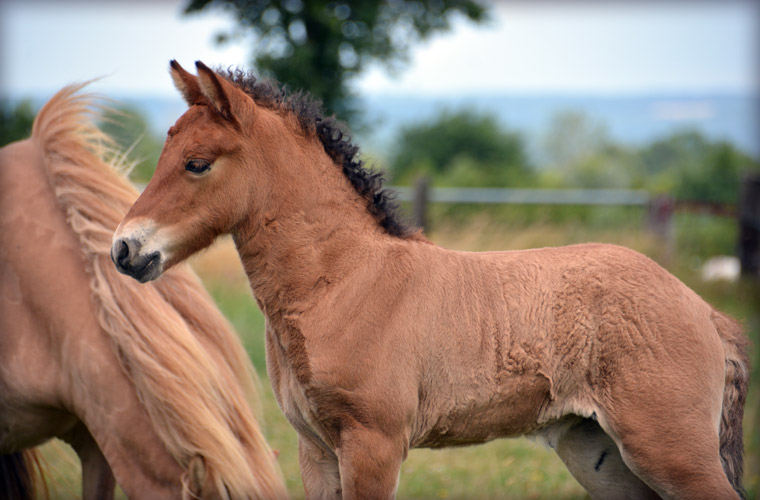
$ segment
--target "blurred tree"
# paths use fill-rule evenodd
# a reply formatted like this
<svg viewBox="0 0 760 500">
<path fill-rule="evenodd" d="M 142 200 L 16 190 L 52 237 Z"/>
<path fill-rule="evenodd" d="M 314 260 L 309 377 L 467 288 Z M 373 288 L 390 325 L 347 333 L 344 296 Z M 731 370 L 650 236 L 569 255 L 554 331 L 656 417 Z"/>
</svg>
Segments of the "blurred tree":
<svg viewBox="0 0 760 500">
<path fill-rule="evenodd" d="M 356 126 L 357 116 L 354 99 L 349 86 L 351 79 L 363 71 L 371 61 L 384 62 L 392 70 L 397 70 L 406 59 L 411 42 L 425 39 L 434 33 L 449 30 L 452 15 L 457 13 L 472 21 L 481 22 L 487 18 L 486 4 L 471 0 L 372 0 L 357 2 L 326 0 L 189 0 L 184 12 L 189 13 L 216 6 L 232 11 L 237 18 L 240 27 L 230 33 L 218 35 L 218 41 L 223 42 L 232 37 L 239 37 L 252 31 L 258 39 L 253 62 L 259 71 L 274 77 L 294 89 L 303 89 L 322 100 L 327 111 Z"/>
<path fill-rule="evenodd" d="M 395 183 L 411 183 L 420 173 L 430 175 L 436 183 L 465 186 L 495 186 L 524 185 L 531 174 L 522 137 L 516 133 L 503 130 L 494 117 L 487 114 L 478 114 L 462 110 L 455 112 L 443 112 L 431 121 L 403 128 L 395 142 L 397 149 L 391 160 L 391 168 Z"/>
<path fill-rule="evenodd" d="M 547 163 L 541 179 L 547 180 L 556 187 L 591 188 L 625 188 L 640 187 L 643 181 L 641 174 L 640 159 L 636 150 L 616 144 L 610 138 L 605 124 L 594 120 L 584 113 L 576 111 L 561 111 L 553 116 L 547 132 L 542 139 L 544 154 Z"/>
<path fill-rule="evenodd" d="M 150 134 L 147 120 L 137 109 L 125 106 L 107 111 L 98 127 L 115 140 L 119 153 L 125 153 L 134 164 L 130 177 L 133 181 L 145 183 L 149 181 L 153 173 L 162 149 L 163 144 L 161 140 Z"/>
<path fill-rule="evenodd" d="M 555 114 L 552 118 L 548 131 L 543 138 L 543 147 L 549 163 L 553 168 L 562 169 L 570 166 L 588 157 L 598 154 L 611 144 L 606 126 L 602 123 L 593 120 L 582 112 L 574 111 L 562 111 Z"/>
<path fill-rule="evenodd" d="M 677 132 L 668 137 L 654 142 L 643 149 L 640 154 L 645 169 L 650 176 L 648 186 L 652 191 L 667 192 L 680 199 L 721 202 L 736 202 L 742 173 L 747 171 L 760 169 L 760 165 L 748 155 L 738 150 L 733 144 L 723 141 L 710 141 L 697 131 Z"/>
<path fill-rule="evenodd" d="M 27 138 L 31 133 L 32 126 L 35 116 L 35 112 L 30 101 L 26 100 L 21 102 L 14 106 L 7 99 L 0 101 L 0 147 L 4 146 L 10 143 Z"/>
<path fill-rule="evenodd" d="M 655 193 L 666 193 L 681 199 L 722 202 L 732 202 L 736 200 L 741 173 L 758 167 L 757 162 L 730 143 L 710 140 L 697 131 L 680 131 L 641 147 L 625 147 L 610 140 L 605 125 L 595 122 L 583 113 L 570 111 L 557 114 L 552 121 L 543 143 L 548 165 L 540 180 L 554 187 L 603 188 L 643 188 Z"/>
<path fill-rule="evenodd" d="M 640 159 L 637 151 L 628 149 L 618 145 L 609 145 L 603 149 L 594 153 L 581 157 L 563 168 L 560 174 L 564 185 L 568 187 L 596 189 L 626 189 L 643 187 L 644 178 L 641 174 Z"/>
</svg>

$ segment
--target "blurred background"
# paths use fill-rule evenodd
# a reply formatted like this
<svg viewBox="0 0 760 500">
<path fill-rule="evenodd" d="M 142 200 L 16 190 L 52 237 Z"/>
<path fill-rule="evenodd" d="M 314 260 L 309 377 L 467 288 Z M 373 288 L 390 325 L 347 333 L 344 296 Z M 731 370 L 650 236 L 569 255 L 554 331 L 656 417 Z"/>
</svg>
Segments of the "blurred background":
<svg viewBox="0 0 760 500">
<path fill-rule="evenodd" d="M 36 110 L 65 84 L 102 77 L 90 87 L 113 101 L 117 110 L 101 123 L 136 163 L 131 179 L 145 184 L 153 172 L 167 129 L 186 108 L 168 77 L 168 61 L 174 57 L 189 70 L 197 58 L 212 66 L 237 66 L 310 92 L 345 123 L 371 166 L 383 170 L 409 215 L 438 245 L 465 250 L 517 249 L 595 241 L 623 244 L 651 256 L 720 309 L 742 319 L 755 345 L 760 337 L 760 5 L 754 0 L 560 1 L 373 0 L 364 2 L 301 0 L 177 0 L 116 2 L 5 0 L 0 4 L 0 146 L 27 136 Z M 587 498 L 552 452 L 521 438 L 458 450 L 413 450 L 402 471 L 399 498 Z M 252 299 L 232 244 L 225 239 L 192 263 L 237 329 L 264 379 L 263 318 Z M 294 497 L 303 497 L 297 463 L 295 434 L 280 415 L 265 379 L 267 429 Z M 756 368 L 745 415 L 747 461 L 745 478 L 751 499 L 760 494 L 760 418 Z M 76 458 L 59 442 L 46 447 L 53 498 L 79 496 Z"/>
</svg>

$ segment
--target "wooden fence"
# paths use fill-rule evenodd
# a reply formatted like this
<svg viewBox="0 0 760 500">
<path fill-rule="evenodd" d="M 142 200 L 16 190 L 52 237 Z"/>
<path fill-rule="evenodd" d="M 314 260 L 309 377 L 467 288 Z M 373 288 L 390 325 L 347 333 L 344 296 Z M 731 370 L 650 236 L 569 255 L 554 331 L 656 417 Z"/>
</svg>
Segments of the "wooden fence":
<svg viewBox="0 0 760 500">
<path fill-rule="evenodd" d="M 746 175 L 741 185 L 738 209 L 739 232 L 737 253 L 740 261 L 742 275 L 760 280 L 760 174 Z"/>
<path fill-rule="evenodd" d="M 737 244 L 737 254 L 741 263 L 742 275 L 760 278 L 760 175 L 746 175 L 741 185 L 739 205 L 698 201 L 677 201 L 668 196 L 652 196 L 648 192 L 639 190 L 589 189 L 521 189 L 430 187 L 429 182 L 426 178 L 419 179 L 414 187 L 389 187 L 397 193 L 398 200 L 412 203 L 413 222 L 420 227 L 426 228 L 428 203 L 463 203 L 609 206 L 640 206 L 648 209 L 648 228 L 670 246 L 672 231 L 672 217 L 675 212 L 687 212 L 706 213 L 717 216 L 736 218 L 739 226 L 739 236 Z"/>
<path fill-rule="evenodd" d="M 670 197 L 652 197 L 648 192 L 640 190 L 605 189 L 531 189 L 430 187 L 427 178 L 420 178 L 414 187 L 395 186 L 389 187 L 395 192 L 398 200 L 412 203 L 413 222 L 419 227 L 425 228 L 427 224 L 427 208 L 429 203 L 521 204 L 536 205 L 580 205 L 603 206 L 634 206 L 649 207 L 649 227 L 657 233 L 665 235 L 669 230 L 670 221 L 675 205 Z"/>
</svg>

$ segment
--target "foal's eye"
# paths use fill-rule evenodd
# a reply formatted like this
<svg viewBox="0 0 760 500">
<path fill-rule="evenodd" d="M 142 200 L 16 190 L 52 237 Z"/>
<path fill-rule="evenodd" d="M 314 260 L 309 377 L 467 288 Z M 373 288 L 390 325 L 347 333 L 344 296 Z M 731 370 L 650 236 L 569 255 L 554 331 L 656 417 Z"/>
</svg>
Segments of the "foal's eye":
<svg viewBox="0 0 760 500">
<path fill-rule="evenodd" d="M 200 174 L 204 173 L 209 170 L 211 165 L 209 161 L 197 159 L 193 159 L 188 161 L 185 166 L 186 170 L 194 174 Z"/>
</svg>

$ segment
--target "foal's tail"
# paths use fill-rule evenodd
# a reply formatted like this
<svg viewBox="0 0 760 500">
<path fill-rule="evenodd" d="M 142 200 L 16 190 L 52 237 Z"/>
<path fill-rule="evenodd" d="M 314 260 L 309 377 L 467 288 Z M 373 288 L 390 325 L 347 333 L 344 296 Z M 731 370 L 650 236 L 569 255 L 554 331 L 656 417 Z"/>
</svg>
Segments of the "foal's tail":
<svg viewBox="0 0 760 500">
<path fill-rule="evenodd" d="M 37 495 L 39 487 L 45 485 L 38 451 L 30 449 L 0 456 L 0 498 L 11 500 L 34 500 L 40 497 Z M 45 497 L 49 496 L 45 488 Z"/>
<path fill-rule="evenodd" d="M 743 464 L 743 440 L 742 421 L 749 379 L 749 362 L 747 352 L 748 341 L 744 334 L 740 324 L 728 316 L 714 310 L 712 317 L 713 321 L 722 339 L 726 355 L 725 359 L 726 373 L 721 422 L 720 423 L 720 455 L 724 470 L 733 487 L 742 498 L 747 498 L 742 486 Z"/>
</svg>

